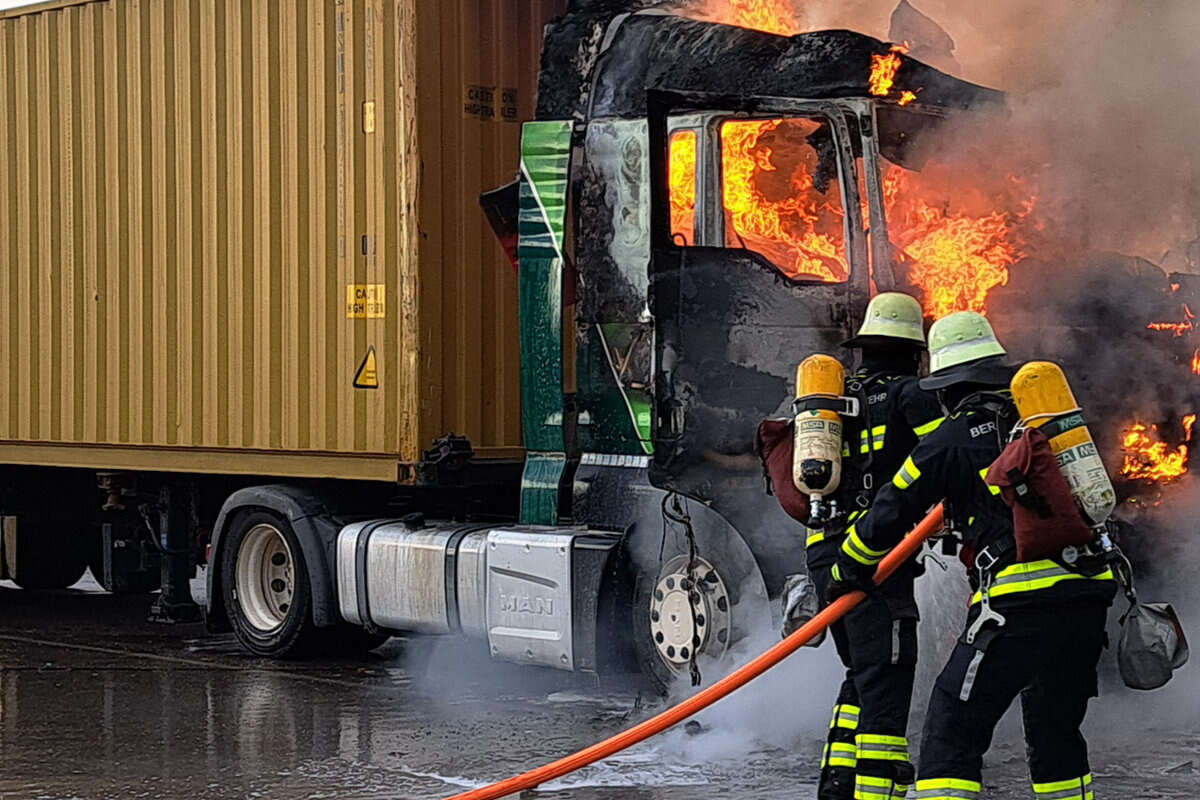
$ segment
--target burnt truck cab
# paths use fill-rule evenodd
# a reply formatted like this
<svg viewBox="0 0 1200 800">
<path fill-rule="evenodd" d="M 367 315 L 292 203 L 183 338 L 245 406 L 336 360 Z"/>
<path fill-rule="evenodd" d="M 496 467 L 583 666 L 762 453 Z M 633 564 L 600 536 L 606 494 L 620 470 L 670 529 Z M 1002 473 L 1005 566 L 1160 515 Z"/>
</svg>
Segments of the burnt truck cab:
<svg viewBox="0 0 1200 800">
<path fill-rule="evenodd" d="M 565 329 L 566 379 L 527 389 L 527 414 L 564 384 L 562 405 L 526 417 L 527 429 L 550 417 L 572 429 L 567 457 L 604 454 L 644 459 L 654 486 L 699 500 L 727 515 L 754 552 L 769 589 L 777 590 L 787 572 L 799 570 L 795 528 L 762 502 L 761 470 L 752 452 L 755 427 L 789 401 L 797 362 L 812 351 L 839 353 L 872 293 L 896 286 L 884 207 L 881 158 L 915 167 L 926 157 L 921 148 L 957 111 L 1004 106 L 1001 93 L 965 83 L 910 59 L 901 59 L 894 82 L 921 88 L 917 101 L 900 106 L 901 93 L 874 97 L 868 82 L 874 57 L 891 53 L 891 45 L 847 30 L 785 37 L 652 11 L 633 15 L 569 15 L 548 28 L 539 95 L 539 121 L 527 125 L 522 198 L 539 191 L 536 140 L 552 127 L 559 141 L 554 206 L 563 217 L 562 267 L 547 277 L 564 288 L 531 286 L 547 276 L 521 261 L 522 298 L 564 294 L 575 301 L 558 320 L 554 303 L 522 306 L 525 358 L 547 365 L 559 357 L 553 331 Z M 783 188 L 818 198 L 824 226 L 810 251 L 796 255 L 746 238 L 729 206 L 730 130 L 754 119 L 790 126 L 786 158 L 808 162 L 814 181 L 809 186 Z M 575 489 L 574 506 L 587 508 L 587 486 Z"/>
<path fill-rule="evenodd" d="M 547 28 L 539 90 L 538 119 L 524 127 L 519 242 L 526 468 L 522 485 L 521 522 L 536 525 L 575 524 L 619 534 L 636 578 L 631 597 L 639 661 L 652 672 L 681 670 L 698 644 L 707 655 L 724 649 L 725 641 L 662 630 L 661 615 L 694 619 L 663 604 L 677 583 L 685 585 L 712 573 L 742 612 L 722 635 L 743 633 L 789 573 L 803 571 L 803 534 L 764 493 L 762 469 L 752 450 L 757 424 L 789 405 L 797 362 L 816 351 L 840 354 L 872 293 L 896 286 L 885 215 L 881 159 L 916 168 L 935 134 L 960 111 L 1003 108 L 1003 94 L 952 78 L 917 61 L 897 56 L 894 85 L 920 88 L 916 101 L 896 91 L 875 97 L 869 80 L 874 59 L 892 54 L 892 45 L 845 30 L 785 37 L 653 11 L 630 14 L 569 14 Z M 811 197 L 812 246 L 801 252 L 781 250 L 740 227 L 727 175 L 736 128 L 758 120 L 788 127 L 785 157 L 807 163 L 812 182 L 782 189 Z M 640 644 L 639 628 L 653 634 L 649 650 Z"/>
</svg>

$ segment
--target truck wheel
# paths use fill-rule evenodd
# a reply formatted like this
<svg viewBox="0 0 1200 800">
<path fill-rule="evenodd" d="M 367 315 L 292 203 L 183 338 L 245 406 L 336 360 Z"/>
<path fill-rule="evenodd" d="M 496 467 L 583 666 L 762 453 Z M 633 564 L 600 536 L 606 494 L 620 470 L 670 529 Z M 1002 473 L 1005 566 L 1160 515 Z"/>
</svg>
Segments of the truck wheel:
<svg viewBox="0 0 1200 800">
<path fill-rule="evenodd" d="M 704 677 L 726 673 L 732 665 L 728 654 L 731 645 L 769 623 L 770 613 L 765 588 L 752 557 L 744 547 L 709 547 L 693 562 L 685 552 L 666 558 L 657 570 L 639 569 L 635 578 L 633 615 L 634 647 L 639 667 L 658 689 L 665 691 L 678 679 L 688 680 L 693 659 Z"/>
<path fill-rule="evenodd" d="M 221 573 L 225 604 L 233 630 L 241 645 L 255 655 L 274 658 L 296 657 L 308 654 L 318 642 L 319 634 L 313 622 L 309 578 L 300 544 L 290 525 L 280 517 L 264 510 L 240 514 L 232 523 L 222 548 Z"/>
</svg>

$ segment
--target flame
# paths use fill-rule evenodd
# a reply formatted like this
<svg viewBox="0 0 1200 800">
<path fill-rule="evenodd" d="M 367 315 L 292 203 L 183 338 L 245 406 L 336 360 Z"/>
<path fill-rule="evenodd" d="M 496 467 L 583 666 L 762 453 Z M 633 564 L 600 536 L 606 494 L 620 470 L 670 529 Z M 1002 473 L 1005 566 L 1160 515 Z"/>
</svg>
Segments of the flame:
<svg viewBox="0 0 1200 800">
<path fill-rule="evenodd" d="M 986 299 L 991 289 L 1007 284 L 1009 268 L 1023 257 L 1013 227 L 1026 211 L 1032 212 L 1034 200 L 1027 194 L 1015 214 L 990 210 L 993 200 L 981 201 L 969 210 L 950 207 L 933 179 L 927 186 L 918 174 L 893 166 L 884 177 L 884 194 L 891 237 L 898 250 L 898 259 L 908 269 L 908 280 L 921 290 L 925 311 L 936 319 L 962 309 L 986 313 Z M 959 191 L 968 200 L 967 191 Z"/>
<path fill-rule="evenodd" d="M 911 91 L 904 90 L 898 103 L 901 107 L 909 105 L 917 99 L 917 94 Z"/>
<path fill-rule="evenodd" d="M 696 199 L 696 162 L 697 132 L 688 130 L 675 132 L 670 138 L 669 163 L 669 176 L 671 211 L 671 230 L 673 236 L 681 236 L 686 244 L 694 244 L 695 211 Z"/>
<path fill-rule="evenodd" d="M 1195 352 L 1191 364 L 1191 370 L 1193 374 L 1200 375 L 1200 347 Z"/>
<path fill-rule="evenodd" d="M 738 26 L 786 36 L 795 35 L 802 30 L 790 0 L 725 0 L 726 8 L 717 10 L 715 16 L 721 22 Z"/>
<path fill-rule="evenodd" d="M 872 60 L 869 79 L 869 90 L 872 95 L 886 97 L 892 90 L 896 76 L 902 63 L 901 55 L 907 53 L 909 49 L 906 45 L 895 44 L 891 47 L 888 53 L 883 55 L 877 54 L 872 55 Z"/>
<path fill-rule="evenodd" d="M 815 121 L 801 120 L 731 121 L 722 125 L 723 197 L 727 215 L 726 234 L 729 246 L 744 246 L 764 254 L 790 277 L 838 281 L 845 280 L 849 273 L 844 238 L 844 216 L 836 190 L 835 178 L 823 192 L 816 187 L 817 152 L 805 139 L 820 126 Z"/>
<path fill-rule="evenodd" d="M 1147 329 L 1157 331 L 1172 331 L 1175 337 L 1181 337 L 1186 333 L 1195 330 L 1195 324 L 1196 316 L 1186 303 L 1182 306 L 1184 317 L 1183 321 L 1177 323 L 1163 322 L 1152 322 L 1148 324 Z"/>
<path fill-rule="evenodd" d="M 1190 414 L 1181 419 L 1185 435 L 1184 442 L 1173 448 L 1159 438 L 1157 426 L 1136 422 L 1126 429 L 1122 438 L 1124 456 L 1121 473 L 1126 478 L 1154 483 L 1169 483 L 1181 477 L 1188 472 L 1189 446 L 1197 418 L 1197 414 Z"/>
</svg>

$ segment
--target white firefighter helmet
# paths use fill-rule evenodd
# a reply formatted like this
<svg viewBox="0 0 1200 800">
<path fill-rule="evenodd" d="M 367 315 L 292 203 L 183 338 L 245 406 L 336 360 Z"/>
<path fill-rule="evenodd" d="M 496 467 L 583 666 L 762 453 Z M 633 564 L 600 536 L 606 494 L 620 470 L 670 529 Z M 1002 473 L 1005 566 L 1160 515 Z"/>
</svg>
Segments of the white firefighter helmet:
<svg viewBox="0 0 1200 800">
<path fill-rule="evenodd" d="M 912 295 L 896 292 L 887 292 L 874 296 L 867 307 L 863 322 L 856 336 L 844 343 L 848 347 L 859 347 L 888 340 L 910 343 L 920 348 L 925 348 L 924 313 L 919 303 Z"/>
<path fill-rule="evenodd" d="M 996 337 L 991 325 L 983 315 L 972 311 L 956 312 L 933 323 L 929 332 L 930 374 L 919 382 L 923 389 L 932 390 L 966 382 L 1007 387 L 1014 370 L 1002 362 L 1006 352 Z"/>
</svg>

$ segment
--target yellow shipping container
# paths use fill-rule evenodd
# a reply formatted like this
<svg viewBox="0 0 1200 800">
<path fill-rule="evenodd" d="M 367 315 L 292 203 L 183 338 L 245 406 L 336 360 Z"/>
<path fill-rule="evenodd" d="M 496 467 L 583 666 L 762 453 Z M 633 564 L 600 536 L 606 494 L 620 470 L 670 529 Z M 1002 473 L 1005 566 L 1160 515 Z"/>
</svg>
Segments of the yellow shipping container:
<svg viewBox="0 0 1200 800">
<path fill-rule="evenodd" d="M 565 8 L 566 0 L 60 0 L 0 13 L 0 377 L 0 462 L 94 468 L 401 480 L 435 438 L 451 431 L 469 437 L 481 457 L 520 454 L 516 280 L 477 205 L 478 193 L 510 180 L 517 168 L 520 121 L 532 118 L 542 25 Z"/>
</svg>

